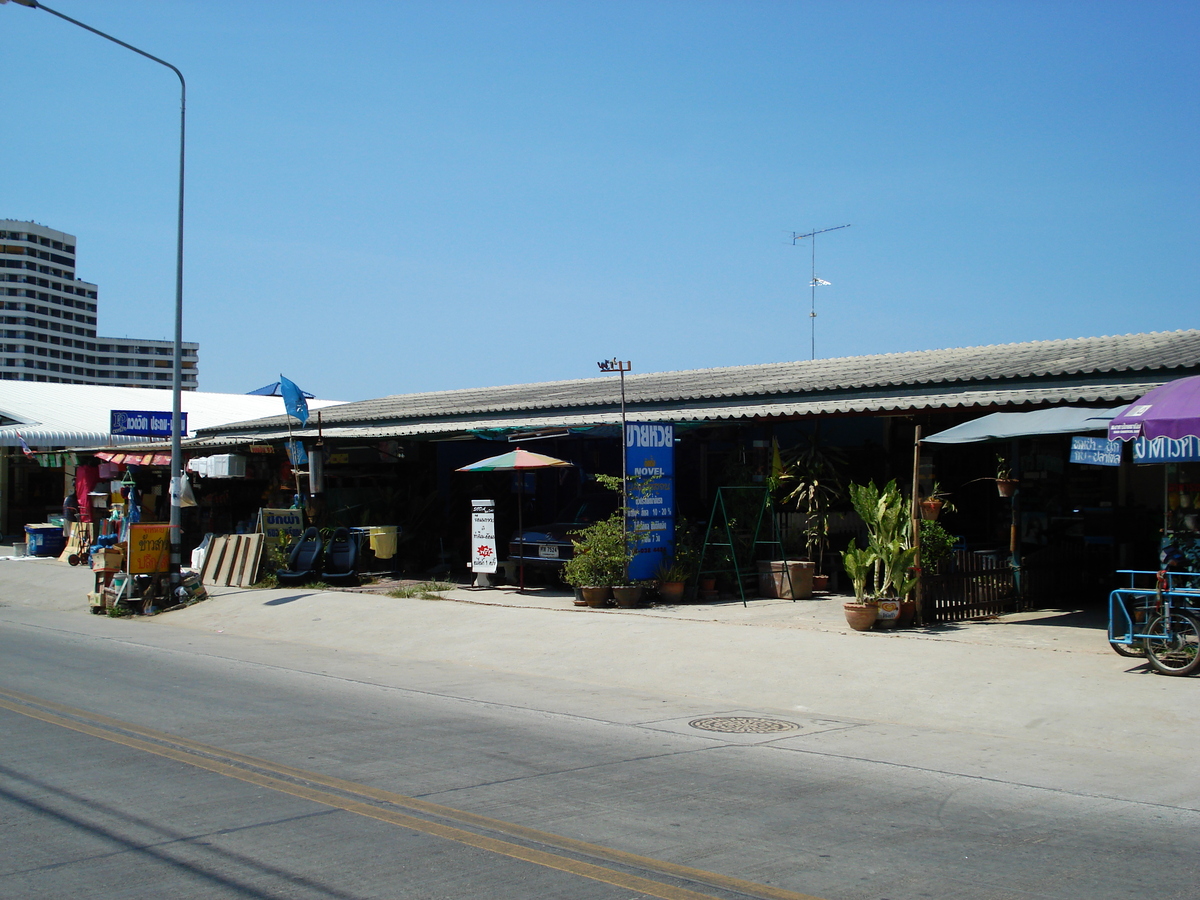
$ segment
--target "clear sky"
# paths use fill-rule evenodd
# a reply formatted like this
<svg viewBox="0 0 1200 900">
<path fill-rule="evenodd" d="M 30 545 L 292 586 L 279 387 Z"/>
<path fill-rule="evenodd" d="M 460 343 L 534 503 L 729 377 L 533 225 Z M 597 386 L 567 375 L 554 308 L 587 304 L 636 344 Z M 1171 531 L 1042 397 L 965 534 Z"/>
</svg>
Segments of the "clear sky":
<svg viewBox="0 0 1200 900">
<path fill-rule="evenodd" d="M 317 396 L 337 399 L 600 375 L 595 361 L 618 356 L 644 372 L 808 359 L 811 248 L 791 235 L 851 223 L 818 239 L 816 353 L 823 357 L 1200 327 L 1200 5 L 1193 2 L 616 2 L 495 2 L 51 0 L 50 6 L 178 65 L 189 82 L 184 339 L 201 342 L 200 389 L 243 393 L 286 375 Z M 99 284 L 101 334 L 170 339 L 172 332 L 179 83 L 168 70 L 37 9 L 0 5 L 1 218 L 29 219 L 78 236 L 78 276 Z"/>
</svg>

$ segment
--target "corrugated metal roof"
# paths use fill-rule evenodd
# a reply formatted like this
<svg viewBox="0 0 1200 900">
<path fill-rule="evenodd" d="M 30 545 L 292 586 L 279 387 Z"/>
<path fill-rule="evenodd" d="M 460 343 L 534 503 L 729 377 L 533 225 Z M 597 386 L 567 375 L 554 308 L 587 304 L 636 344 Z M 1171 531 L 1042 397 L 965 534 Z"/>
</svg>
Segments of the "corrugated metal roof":
<svg viewBox="0 0 1200 900">
<path fill-rule="evenodd" d="M 19 446 L 18 430 L 30 447 L 67 447 L 119 445 L 146 440 L 142 438 L 113 437 L 109 432 L 111 409 L 170 411 L 173 394 L 168 390 L 1 380 L 0 385 L 0 422 L 19 423 L 0 426 L 0 446 Z M 188 433 L 251 417 L 272 415 L 282 407 L 281 398 L 236 394 L 184 391 L 181 396 L 181 409 L 188 414 Z M 330 407 L 338 401 L 310 400 L 310 409 Z"/>
<path fill-rule="evenodd" d="M 628 414 L 678 421 L 849 413 L 878 413 L 917 409 L 1133 400 L 1151 387 L 1200 367 L 1200 330 L 1182 331 L 1022 343 L 626 376 Z M 430 434 L 520 424 L 524 427 L 611 423 L 620 398 L 618 378 L 599 375 L 588 379 L 402 395 L 343 404 L 322 413 L 325 434 L 361 437 Z M 283 415 L 266 419 L 232 423 L 203 431 L 207 433 L 269 433 L 286 427 Z"/>
</svg>

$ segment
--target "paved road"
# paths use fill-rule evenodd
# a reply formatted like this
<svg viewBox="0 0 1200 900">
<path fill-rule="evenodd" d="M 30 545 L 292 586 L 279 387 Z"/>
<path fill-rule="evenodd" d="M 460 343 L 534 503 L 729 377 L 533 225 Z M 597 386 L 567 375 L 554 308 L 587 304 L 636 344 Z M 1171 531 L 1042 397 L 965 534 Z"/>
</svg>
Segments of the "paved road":
<svg viewBox="0 0 1200 900">
<path fill-rule="evenodd" d="M 228 592 L 184 612 L 128 622 L 88 616 L 81 602 L 87 574 L 46 563 L 0 564 L 0 897 L 565 897 L 817 896 L 825 899 L 1197 897 L 1199 890 L 1196 680 L 1155 677 L 1097 645 L 1095 630 L 1037 622 L 901 636 L 847 634 L 831 616 L 797 604 L 605 614 L 567 610 L 560 599 L 493 594 L 488 605 L 298 592 Z M 700 730 L 693 721 L 739 717 L 789 723 L 787 732 L 734 734 Z"/>
</svg>

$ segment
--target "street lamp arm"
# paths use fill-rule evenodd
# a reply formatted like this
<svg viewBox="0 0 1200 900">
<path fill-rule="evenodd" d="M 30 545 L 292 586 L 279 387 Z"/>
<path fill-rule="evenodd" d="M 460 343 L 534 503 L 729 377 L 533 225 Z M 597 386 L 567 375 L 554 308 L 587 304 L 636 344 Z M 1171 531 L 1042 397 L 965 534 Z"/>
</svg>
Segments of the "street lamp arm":
<svg viewBox="0 0 1200 900">
<path fill-rule="evenodd" d="M 176 74 L 181 86 L 179 172 L 177 229 L 176 284 L 174 322 L 171 443 L 169 484 L 170 518 L 169 524 L 170 544 L 169 571 L 172 599 L 180 583 L 182 536 L 181 496 L 184 476 L 181 444 L 182 428 L 182 345 L 184 234 L 186 102 L 186 82 L 180 70 L 173 65 L 128 43 L 33 0 L 13 0 L 20 5 L 42 10 L 166 67 Z M 1 5 L 9 0 L 0 0 Z"/>
<path fill-rule="evenodd" d="M 41 9 L 49 13 L 117 44 L 171 69 L 178 77 L 184 90 L 185 86 L 184 77 L 178 68 L 170 63 L 80 21 L 74 19 L 35 0 L 12 0 L 18 4 L 27 7 Z M 7 0 L 0 0 L 1 4 Z"/>
</svg>

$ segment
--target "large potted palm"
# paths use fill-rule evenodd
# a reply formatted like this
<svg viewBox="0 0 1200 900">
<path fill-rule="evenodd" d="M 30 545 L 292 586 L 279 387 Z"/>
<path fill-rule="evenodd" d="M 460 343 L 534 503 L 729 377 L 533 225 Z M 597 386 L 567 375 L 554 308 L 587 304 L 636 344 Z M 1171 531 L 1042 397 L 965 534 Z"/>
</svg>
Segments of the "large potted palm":
<svg viewBox="0 0 1200 900">
<path fill-rule="evenodd" d="M 881 491 L 873 482 L 866 485 L 850 484 L 849 492 L 852 505 L 866 526 L 868 537 L 867 548 L 858 548 L 852 544 L 842 556 L 848 574 L 855 585 L 856 599 L 877 607 L 876 626 L 884 628 L 895 627 L 902 606 L 917 583 L 917 577 L 913 571 L 917 550 L 911 546 L 911 507 L 892 479 Z"/>
<path fill-rule="evenodd" d="M 818 432 L 796 451 L 795 456 L 784 467 L 778 478 L 778 486 L 782 493 L 781 504 L 792 506 L 802 515 L 806 557 L 814 562 L 814 589 L 825 590 L 828 582 L 828 574 L 824 572 L 824 560 L 828 547 L 829 523 L 835 505 L 844 499 L 845 490 L 840 473 L 844 458 L 836 449 L 822 444 Z"/>
</svg>

